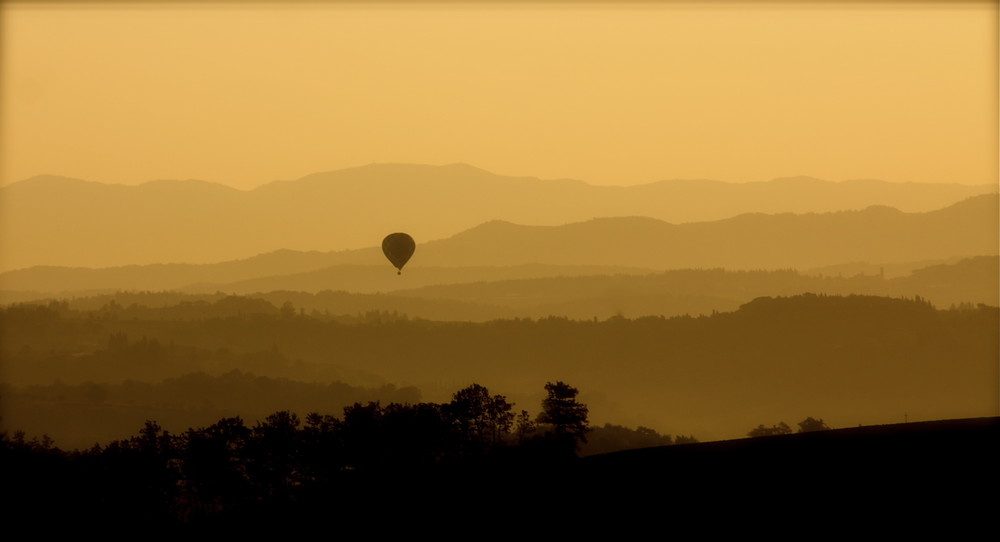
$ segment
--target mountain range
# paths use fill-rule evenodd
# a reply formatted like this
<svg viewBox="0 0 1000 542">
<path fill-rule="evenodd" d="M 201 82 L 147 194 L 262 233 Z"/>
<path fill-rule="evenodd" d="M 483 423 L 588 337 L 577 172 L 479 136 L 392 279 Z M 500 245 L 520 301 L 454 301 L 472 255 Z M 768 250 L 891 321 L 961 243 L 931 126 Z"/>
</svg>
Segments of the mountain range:
<svg viewBox="0 0 1000 542">
<path fill-rule="evenodd" d="M 858 211 L 770 215 L 755 213 L 712 222 L 673 224 L 645 217 L 603 218 L 559 226 L 528 226 L 499 221 L 488 222 L 445 239 L 422 243 L 401 276 L 397 276 L 377 247 L 333 252 L 278 251 L 251 258 L 208 265 L 178 264 L 136 265 L 98 269 L 40 266 L 0 273 L 0 287 L 9 299 L 13 292 L 63 293 L 108 290 L 179 290 L 191 292 L 257 292 L 270 290 L 380 292 L 443 284 L 549 277 L 613 274 L 637 275 L 672 269 L 808 269 L 857 262 L 892 264 L 915 262 L 941 263 L 957 257 L 994 256 L 1000 252 L 1000 201 L 996 195 L 980 195 L 936 211 L 913 213 L 877 206 Z"/>
<path fill-rule="evenodd" d="M 799 214 L 859 211 L 875 205 L 895 208 L 904 213 L 925 213 L 977 195 L 996 193 L 996 185 L 890 183 L 871 180 L 831 182 L 805 177 L 739 184 L 705 180 L 671 180 L 626 187 L 595 186 L 578 181 L 499 176 L 465 164 L 438 166 L 375 164 L 356 168 L 313 174 L 294 181 L 279 181 L 245 191 L 203 181 L 160 180 L 132 186 L 106 184 L 53 176 L 38 176 L 0 188 L 0 272 L 41 265 L 95 268 L 177 262 L 201 264 L 240 259 L 278 250 L 321 251 L 356 249 L 377 245 L 385 234 L 406 230 L 421 244 L 441 238 L 440 251 L 463 242 L 462 236 L 443 241 L 456 233 L 480 226 L 464 236 L 469 243 L 494 236 L 541 235 L 533 250 L 549 250 L 544 245 L 560 236 L 609 231 L 647 231 L 664 242 L 688 224 L 705 236 L 728 235 L 728 226 L 710 224 L 747 213 Z M 683 258 L 649 253 L 619 261 L 609 253 L 611 265 L 669 267 Z M 747 227 L 772 228 L 776 234 L 803 222 L 788 216 L 763 224 L 762 216 L 743 216 Z M 461 265 L 496 265 L 507 260 L 505 251 L 471 251 Z M 534 258 L 539 262 L 559 260 L 596 266 L 578 244 L 560 250 L 560 257 Z M 708 265 L 721 265 L 727 258 L 703 253 L 698 259 Z M 420 255 L 428 265 L 435 260 L 435 245 L 427 244 Z M 741 249 L 748 237 L 733 238 L 719 250 Z M 765 254 L 772 242 L 758 247 L 759 262 L 771 262 L 773 254 Z M 804 258 L 816 265 L 845 262 L 834 259 Z M 349 253 L 339 259 L 365 261 L 365 253 Z M 576 226 L 546 230 L 512 224 L 556 227 L 571 223 Z M 823 228 L 827 218 L 817 218 L 806 228 Z M 867 210 L 871 221 L 892 212 Z M 792 258 L 780 258 L 772 265 L 790 265 Z M 618 221 L 612 228 L 592 218 Z M 686 246 L 671 254 L 699 249 Z M 762 265 L 745 256 L 746 265 Z M 865 243 L 863 238 L 844 242 Z"/>
</svg>

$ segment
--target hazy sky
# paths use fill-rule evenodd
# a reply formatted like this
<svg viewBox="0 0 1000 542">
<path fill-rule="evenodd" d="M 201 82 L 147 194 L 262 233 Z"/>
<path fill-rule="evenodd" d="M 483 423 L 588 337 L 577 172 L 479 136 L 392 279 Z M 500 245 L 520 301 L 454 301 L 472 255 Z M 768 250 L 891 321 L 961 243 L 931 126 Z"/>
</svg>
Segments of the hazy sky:
<svg viewBox="0 0 1000 542">
<path fill-rule="evenodd" d="M 854 2 L 766 4 L 762 2 L 689 4 L 663 1 L 626 6 L 585 3 L 378 4 L 367 7 L 338 2 L 312 2 L 290 7 L 234 2 L 205 7 L 182 3 L 99 5 L 3 3 L 0 185 L 44 173 L 126 184 L 169 178 L 196 178 L 248 189 L 270 181 L 378 162 L 437 164 L 465 162 L 500 174 L 579 179 L 596 184 L 635 184 L 670 178 L 710 178 L 727 181 L 755 181 L 802 174 L 832 180 L 878 178 L 892 181 L 998 183 L 998 2 L 961 3 L 895 2 L 869 6 Z"/>
</svg>

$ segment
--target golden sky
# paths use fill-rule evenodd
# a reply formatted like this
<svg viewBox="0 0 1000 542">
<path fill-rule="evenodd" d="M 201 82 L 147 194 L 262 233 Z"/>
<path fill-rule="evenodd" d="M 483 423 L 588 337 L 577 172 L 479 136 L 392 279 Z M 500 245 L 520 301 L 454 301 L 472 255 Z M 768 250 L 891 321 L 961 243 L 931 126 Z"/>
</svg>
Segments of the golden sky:
<svg viewBox="0 0 1000 542">
<path fill-rule="evenodd" d="M 663 1 L 622 6 L 597 3 L 379 3 L 363 6 L 342 2 L 312 2 L 283 7 L 259 2 L 228 2 L 205 7 L 186 2 L 142 4 L 3 3 L 0 114 L 0 185 L 45 173 L 131 185 L 150 180 L 196 178 L 248 189 L 270 181 L 379 162 L 438 164 L 465 162 L 499 174 L 578 179 L 595 184 L 636 184 L 671 178 L 708 178 L 741 183 L 802 174 L 830 180 L 877 178 L 892 181 L 998 183 L 998 3 L 819 3 L 709 2 L 701 5 Z"/>
</svg>

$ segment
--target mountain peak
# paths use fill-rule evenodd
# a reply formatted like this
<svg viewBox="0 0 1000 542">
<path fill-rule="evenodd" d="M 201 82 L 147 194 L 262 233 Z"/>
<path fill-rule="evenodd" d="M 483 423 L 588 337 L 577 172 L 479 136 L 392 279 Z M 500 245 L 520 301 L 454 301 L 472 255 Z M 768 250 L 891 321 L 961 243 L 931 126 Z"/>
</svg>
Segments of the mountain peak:
<svg viewBox="0 0 1000 542">
<path fill-rule="evenodd" d="M 776 178 L 766 182 L 773 184 L 785 184 L 810 185 L 831 184 L 831 182 L 813 177 L 799 175 L 801 176 L 784 177 Z"/>
<path fill-rule="evenodd" d="M 168 191 L 176 190 L 191 191 L 206 191 L 243 192 L 240 190 L 223 184 L 196 179 L 186 179 L 182 180 L 172 179 L 159 179 L 143 183 L 134 187 L 143 190 Z"/>
<path fill-rule="evenodd" d="M 40 174 L 7 185 L 0 188 L 1 189 L 5 188 L 31 186 L 45 186 L 75 185 L 89 184 L 96 185 L 101 183 L 65 176 L 46 174 Z"/>
</svg>

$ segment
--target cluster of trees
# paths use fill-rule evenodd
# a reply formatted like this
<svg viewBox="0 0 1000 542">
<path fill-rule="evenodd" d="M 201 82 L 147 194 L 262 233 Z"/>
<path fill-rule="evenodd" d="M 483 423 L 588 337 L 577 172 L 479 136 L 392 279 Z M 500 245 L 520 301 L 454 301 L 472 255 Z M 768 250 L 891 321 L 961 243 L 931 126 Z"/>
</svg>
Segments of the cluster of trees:
<svg viewBox="0 0 1000 542">
<path fill-rule="evenodd" d="M 587 442 L 580 452 L 584 456 L 610 453 L 618 451 L 652 447 L 668 446 L 678 444 L 691 444 L 700 442 L 693 436 L 661 434 L 653 429 L 641 425 L 634 429 L 620 425 L 607 423 L 599 427 L 592 427 L 587 436 Z"/>
<path fill-rule="evenodd" d="M 25 429 L 31 435 L 47 433 L 64 449 L 89 448 L 95 443 L 104 443 L 133 434 L 145 419 L 152 419 L 169 428 L 201 427 L 237 413 L 247 420 L 262 420 L 271 413 L 282 410 L 304 413 L 316 411 L 336 413 L 356 403 L 417 403 L 423 401 L 423 393 L 414 386 L 399 387 L 389 384 L 370 386 L 354 386 L 338 381 L 318 382 L 320 374 L 312 381 L 265 377 L 255 374 L 260 366 L 250 366 L 251 372 L 233 370 L 216 376 L 199 372 L 152 382 L 131 379 L 118 383 L 84 382 L 76 385 L 57 382 L 20 388 L 0 382 L 0 396 L 3 406 L 2 419 L 4 427 Z M 234 359 L 253 361 L 272 359 L 267 351 L 255 356 L 235 356 Z"/>
<path fill-rule="evenodd" d="M 459 479 L 471 468 L 508 469 L 515 465 L 561 462 L 574 458 L 589 429 L 587 407 L 576 399 L 579 390 L 562 382 L 548 383 L 541 413 L 533 418 L 525 409 L 517 413 L 507 399 L 476 383 L 455 393 L 449 403 L 357 403 L 344 409 L 342 418 L 313 412 L 302 419 L 291 411 L 278 411 L 250 427 L 239 417 L 226 417 L 209 426 L 173 434 L 149 420 L 135 437 L 64 454 L 48 439 L 26 441 L 23 433 L 3 434 L 0 457 L 17 489 L 50 487 L 37 477 L 62 472 L 58 494 L 36 495 L 39 500 L 80 499 L 70 507 L 95 512 L 87 507 L 172 523 L 207 521 L 229 514 L 251 514 L 258 508 L 338 503 L 356 489 L 376 487 L 382 482 L 417 484 Z"/>
<path fill-rule="evenodd" d="M 760 437 L 791 434 L 792 428 L 783 421 L 778 424 L 767 427 L 762 424 L 748 432 L 746 436 L 753 437 Z M 831 428 L 821 419 L 815 419 L 811 417 L 810 416 L 798 423 L 799 428 L 798 433 L 827 430 Z"/>
</svg>

